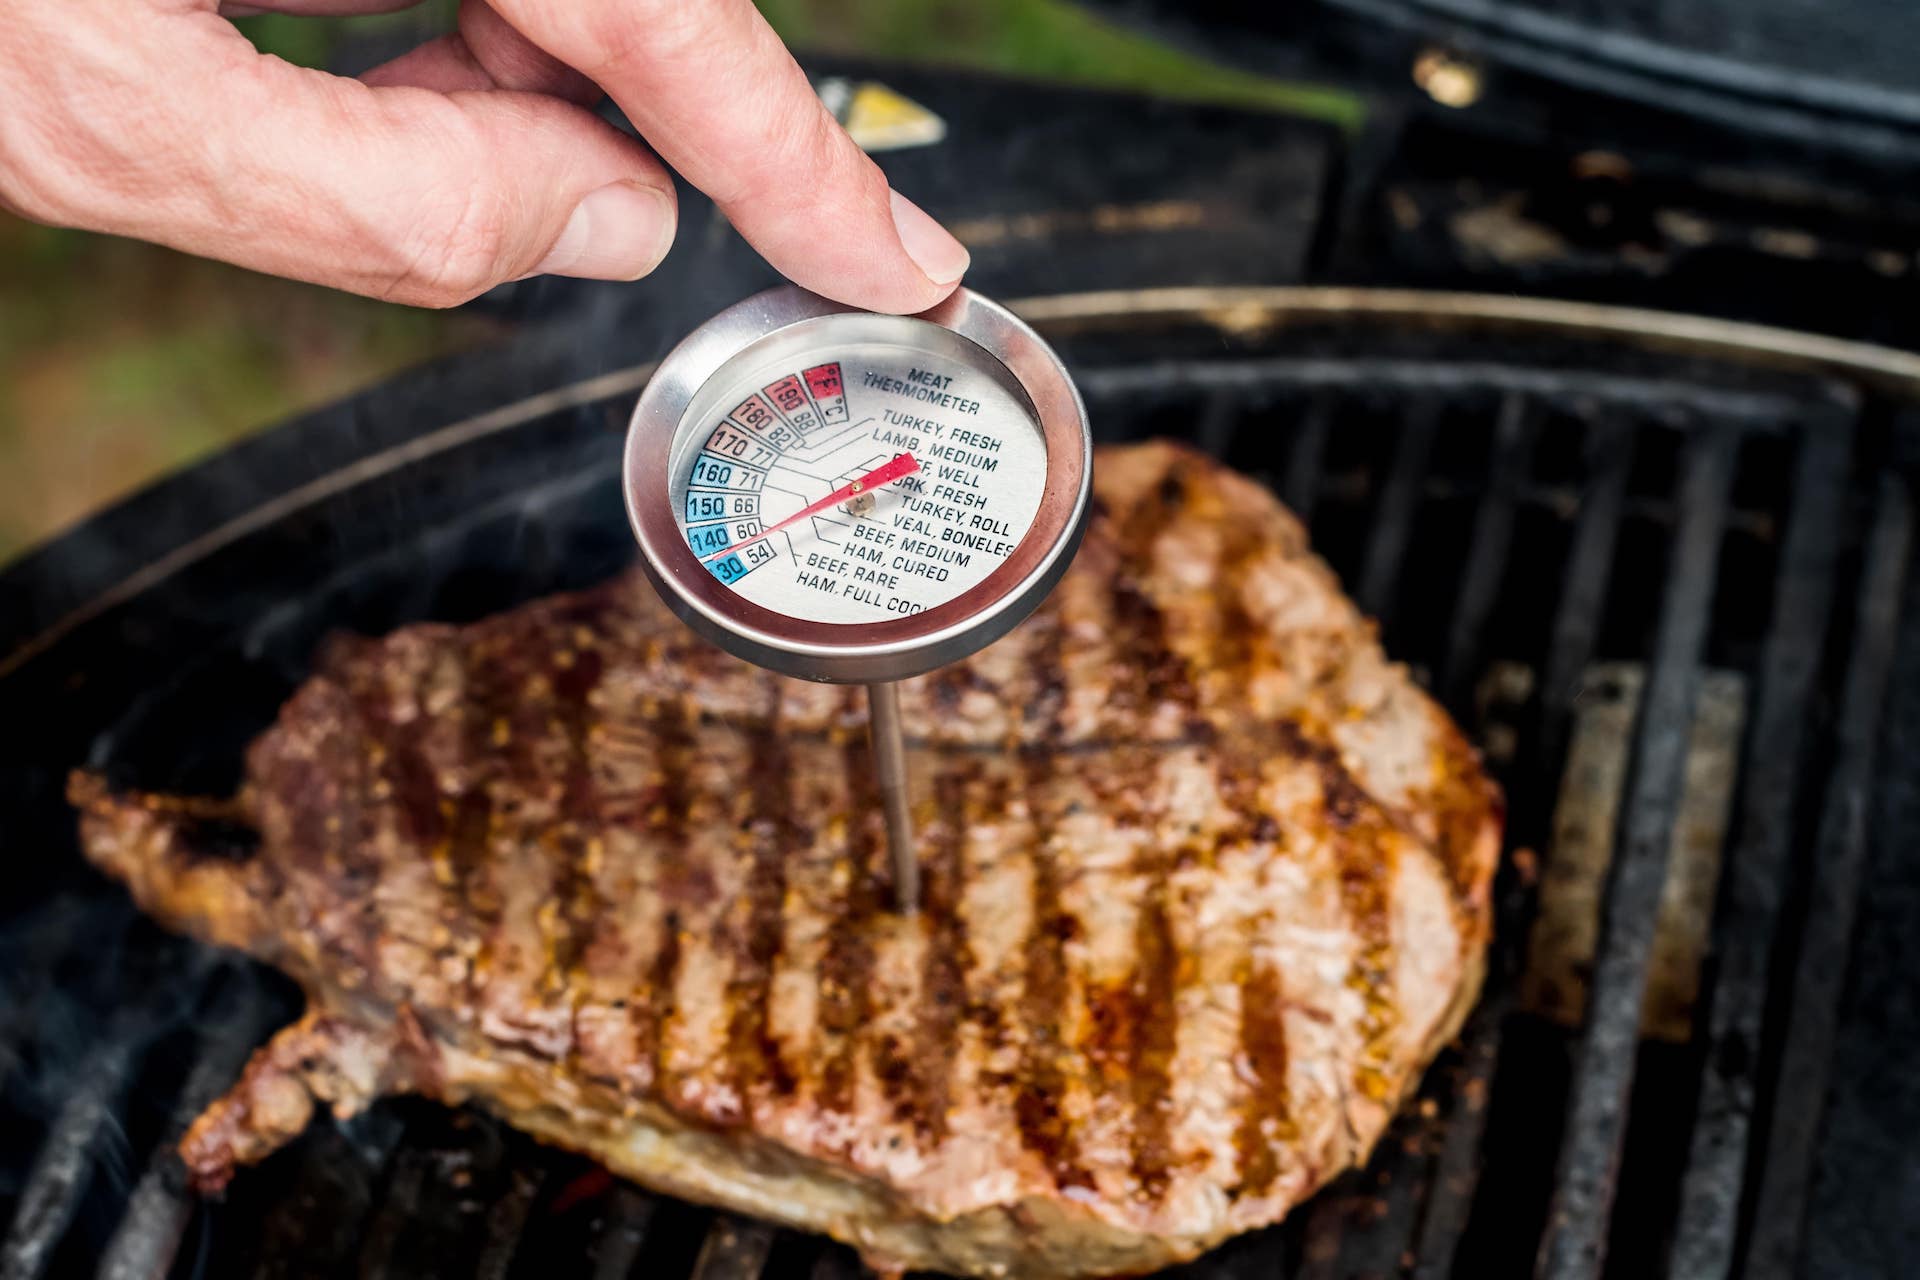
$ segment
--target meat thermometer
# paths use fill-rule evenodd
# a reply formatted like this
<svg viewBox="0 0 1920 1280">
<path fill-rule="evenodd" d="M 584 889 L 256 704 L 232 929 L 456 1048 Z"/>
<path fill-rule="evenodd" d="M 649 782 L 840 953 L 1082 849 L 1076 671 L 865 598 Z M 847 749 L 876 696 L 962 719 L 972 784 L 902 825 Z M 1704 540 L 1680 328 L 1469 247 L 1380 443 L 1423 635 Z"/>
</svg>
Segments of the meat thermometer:
<svg viewBox="0 0 1920 1280">
<path fill-rule="evenodd" d="M 738 657 L 789 676 L 867 687 L 870 738 L 892 858 L 894 903 L 904 912 L 917 909 L 919 880 L 908 799 L 898 682 L 968 656 L 1000 637 L 1034 610 L 1064 573 L 1085 529 L 1091 482 L 1091 439 L 1083 403 L 1059 358 L 1030 328 L 1002 307 L 963 288 L 929 311 L 910 317 L 866 313 L 787 285 L 749 298 L 701 325 L 666 356 L 636 404 L 624 452 L 624 494 L 646 573 L 669 607 L 700 634 Z"/>
</svg>

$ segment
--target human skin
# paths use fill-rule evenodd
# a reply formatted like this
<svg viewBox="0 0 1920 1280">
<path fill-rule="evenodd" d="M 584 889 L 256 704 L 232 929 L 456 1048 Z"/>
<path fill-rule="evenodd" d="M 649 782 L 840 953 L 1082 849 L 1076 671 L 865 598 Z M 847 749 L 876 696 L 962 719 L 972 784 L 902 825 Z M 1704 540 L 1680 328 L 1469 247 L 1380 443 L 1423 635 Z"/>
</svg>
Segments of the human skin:
<svg viewBox="0 0 1920 1280">
<path fill-rule="evenodd" d="M 0 205 L 37 222 L 135 237 L 255 269 L 412 305 L 453 306 L 504 282 L 539 273 L 624 281 L 646 275 L 668 252 L 677 220 L 671 168 L 710 196 L 749 242 L 794 282 L 843 302 L 901 314 L 927 309 L 953 290 L 968 265 L 964 247 L 890 185 L 817 100 L 800 69 L 749 0 L 462 0 L 457 29 L 357 78 L 338 77 L 258 53 L 228 19 L 266 11 L 311 15 L 371 13 L 405 7 L 409 0 L 272 0 L 244 5 L 208 0 L 0 0 Z M 609 94 L 646 141 L 626 136 L 588 108 Z"/>
</svg>

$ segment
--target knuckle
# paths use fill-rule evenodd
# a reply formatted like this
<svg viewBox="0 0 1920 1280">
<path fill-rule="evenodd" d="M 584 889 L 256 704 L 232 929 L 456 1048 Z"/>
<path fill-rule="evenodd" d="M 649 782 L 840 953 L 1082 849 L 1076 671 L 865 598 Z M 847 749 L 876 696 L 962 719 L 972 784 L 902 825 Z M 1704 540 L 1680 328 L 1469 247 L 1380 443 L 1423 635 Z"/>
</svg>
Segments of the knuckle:
<svg viewBox="0 0 1920 1280">
<path fill-rule="evenodd" d="M 776 122 L 766 140 L 767 163 L 746 167 L 740 175 L 746 190 L 740 194 L 764 205 L 813 206 L 813 191 L 825 190 L 856 207 L 870 207 L 874 201 L 884 201 L 888 184 L 882 172 L 858 149 L 830 113 L 823 109 L 793 112 Z M 807 184 L 795 184 L 787 176 L 798 172 L 810 175 Z"/>
<path fill-rule="evenodd" d="M 117 163 L 111 139 L 103 136 L 82 104 L 72 102 L 65 91 L 43 95 L 26 110 L 10 114 L 0 129 L 0 191 L 13 206 L 37 221 L 73 226 L 85 221 L 103 193 L 102 178 L 113 174 L 119 183 L 127 176 Z"/>
<path fill-rule="evenodd" d="M 483 157 L 492 153 L 482 122 L 449 105 L 423 133 L 423 151 L 436 158 L 400 189 L 381 219 L 389 229 L 383 276 L 392 284 L 381 296 L 424 305 L 453 305 L 471 299 L 500 281 L 514 247 L 514 208 L 505 183 L 487 180 L 487 165 L 463 162 L 463 157 Z"/>
<path fill-rule="evenodd" d="M 710 25 L 710 4 L 703 0 L 625 0 L 621 3 L 578 4 L 570 0 L 505 0 L 497 6 L 509 24 L 590 77 L 626 66 Z"/>
<path fill-rule="evenodd" d="M 78 226 L 83 218 L 71 183 L 63 183 L 51 176 L 60 172 L 60 166 L 39 163 L 30 153 L 23 157 L 23 149 L 17 137 L 0 138 L 0 203 L 28 220 L 54 226 Z"/>
<path fill-rule="evenodd" d="M 472 299 L 500 281 L 503 260 L 510 246 L 509 219 L 502 201 L 477 187 L 439 194 L 413 221 L 414 231 L 406 243 L 400 278 L 416 289 L 424 289 L 427 297 L 453 305 Z"/>
<path fill-rule="evenodd" d="M 669 56 L 688 41 L 702 39 L 712 25 L 708 4 L 676 2 L 672 0 L 630 0 L 626 3 L 577 6 L 585 47 L 594 51 L 595 66 L 582 68 L 590 73 L 606 73 L 664 55 Z"/>
</svg>

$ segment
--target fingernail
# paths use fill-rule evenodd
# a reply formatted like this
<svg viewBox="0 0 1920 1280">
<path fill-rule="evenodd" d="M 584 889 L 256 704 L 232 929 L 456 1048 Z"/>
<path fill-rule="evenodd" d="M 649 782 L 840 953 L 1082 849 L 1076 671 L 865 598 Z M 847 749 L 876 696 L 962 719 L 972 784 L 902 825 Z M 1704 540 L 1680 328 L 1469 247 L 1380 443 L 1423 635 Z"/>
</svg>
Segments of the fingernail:
<svg viewBox="0 0 1920 1280">
<path fill-rule="evenodd" d="M 890 196 L 893 219 L 902 244 L 908 254 L 933 283 L 944 286 L 956 283 L 965 273 L 970 263 L 970 255 L 963 245 L 935 220 L 895 190 Z"/>
<path fill-rule="evenodd" d="M 579 202 L 552 247 L 533 272 L 601 280 L 635 280 L 649 273 L 665 257 L 675 231 L 675 205 L 663 191 L 634 181 L 622 181 L 594 190 Z"/>
</svg>

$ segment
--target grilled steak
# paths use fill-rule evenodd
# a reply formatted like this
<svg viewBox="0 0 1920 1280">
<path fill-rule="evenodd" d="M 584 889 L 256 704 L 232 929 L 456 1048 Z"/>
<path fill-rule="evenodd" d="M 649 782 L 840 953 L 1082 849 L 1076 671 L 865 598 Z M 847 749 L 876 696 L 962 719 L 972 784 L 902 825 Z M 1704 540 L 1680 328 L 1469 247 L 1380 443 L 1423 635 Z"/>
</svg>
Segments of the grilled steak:
<svg viewBox="0 0 1920 1280">
<path fill-rule="evenodd" d="M 1260 487 L 1178 447 L 1148 444 L 1099 455 L 1096 516 L 1079 559 L 1045 609 L 988 652 L 905 687 L 926 910 L 910 920 L 884 911 L 884 837 L 856 690 L 774 678 L 705 646 L 669 615 L 637 575 L 462 627 L 427 625 L 336 643 L 249 754 L 246 787 L 232 802 L 114 793 L 88 775 L 73 781 L 87 854 L 167 923 L 283 967 L 306 988 L 310 1011 L 257 1054 L 240 1082 L 190 1129 L 181 1151 L 198 1184 L 212 1189 L 304 1128 L 317 1101 L 344 1115 L 391 1091 L 478 1102 L 539 1137 L 589 1154 L 646 1185 L 837 1236 L 877 1266 L 1020 1276 L 1134 1273 L 1193 1256 L 1232 1234 L 1268 1223 L 1367 1152 L 1478 991 L 1500 821 L 1499 798 L 1455 727 L 1383 654 L 1293 519 Z M 235 857 L 233 824 L 258 831 L 257 850 Z"/>
</svg>

